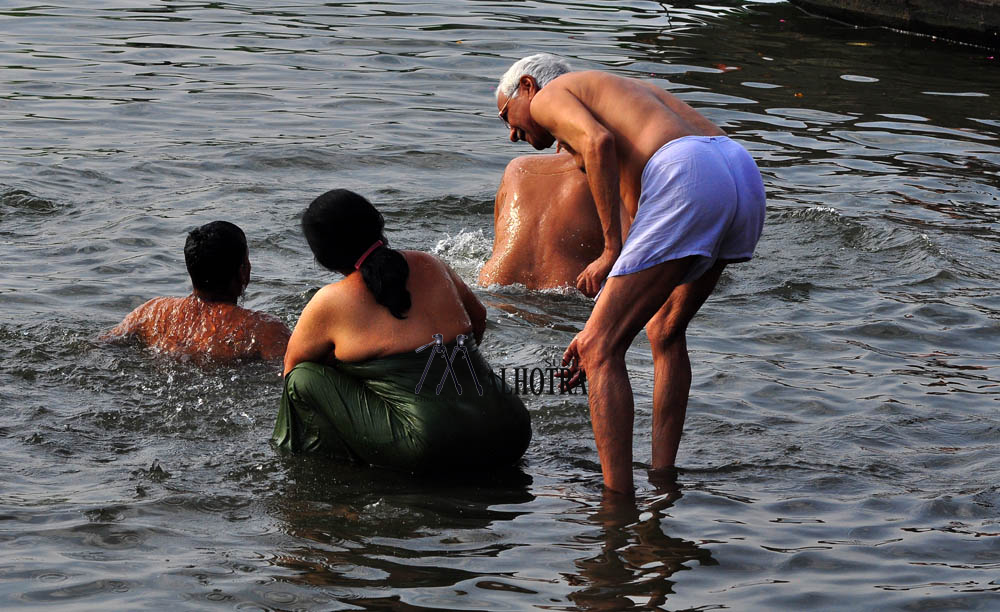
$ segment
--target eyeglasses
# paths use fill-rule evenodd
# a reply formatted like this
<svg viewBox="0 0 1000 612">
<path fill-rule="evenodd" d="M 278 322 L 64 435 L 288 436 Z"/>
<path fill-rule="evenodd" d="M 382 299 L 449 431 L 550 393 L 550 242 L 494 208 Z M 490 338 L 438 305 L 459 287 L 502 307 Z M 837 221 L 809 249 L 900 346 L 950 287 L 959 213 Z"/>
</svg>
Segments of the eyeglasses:
<svg viewBox="0 0 1000 612">
<path fill-rule="evenodd" d="M 509 103 L 513 98 L 513 95 L 507 99 L 505 103 L 498 113 L 498 116 L 508 130 L 510 130 L 511 126 L 508 121 L 505 115 L 507 107 Z"/>
</svg>

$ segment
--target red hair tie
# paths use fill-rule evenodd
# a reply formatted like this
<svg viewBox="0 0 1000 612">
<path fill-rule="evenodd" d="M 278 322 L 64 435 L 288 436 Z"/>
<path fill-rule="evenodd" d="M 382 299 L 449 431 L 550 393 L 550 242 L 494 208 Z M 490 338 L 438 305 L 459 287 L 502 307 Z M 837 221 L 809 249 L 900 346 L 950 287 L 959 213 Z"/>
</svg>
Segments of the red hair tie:
<svg viewBox="0 0 1000 612">
<path fill-rule="evenodd" d="M 383 241 L 379 239 L 368 248 L 359 258 L 356 262 L 354 266 L 356 270 L 359 270 L 361 266 L 368 256 L 377 248 L 383 245 Z"/>
</svg>

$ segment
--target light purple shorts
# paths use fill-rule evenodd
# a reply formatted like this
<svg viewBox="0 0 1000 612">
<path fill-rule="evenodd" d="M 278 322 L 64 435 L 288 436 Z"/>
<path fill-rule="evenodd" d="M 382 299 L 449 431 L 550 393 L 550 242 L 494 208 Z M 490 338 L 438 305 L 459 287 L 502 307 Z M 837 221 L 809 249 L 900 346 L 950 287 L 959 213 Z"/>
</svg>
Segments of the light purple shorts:
<svg viewBox="0 0 1000 612">
<path fill-rule="evenodd" d="M 641 191 L 637 213 L 618 258 L 608 276 L 620 276 L 636 272 L 670 260 L 693 256 L 698 257 L 681 284 L 696 280 L 719 259 L 735 262 L 750 260 L 763 228 L 765 208 L 765 191 L 759 171 L 752 157 L 742 146 L 727 137 L 685 136 L 664 144 L 648 161 L 641 177 Z"/>
</svg>

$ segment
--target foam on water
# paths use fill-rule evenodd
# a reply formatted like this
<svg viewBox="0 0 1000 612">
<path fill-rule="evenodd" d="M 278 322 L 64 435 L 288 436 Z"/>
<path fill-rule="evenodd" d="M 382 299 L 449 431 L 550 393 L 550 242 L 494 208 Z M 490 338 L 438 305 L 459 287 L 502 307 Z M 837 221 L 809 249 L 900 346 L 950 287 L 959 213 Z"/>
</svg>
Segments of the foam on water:
<svg viewBox="0 0 1000 612">
<path fill-rule="evenodd" d="M 463 277 L 467 282 L 474 283 L 480 271 L 492 252 L 492 237 L 486 235 L 483 229 L 473 230 L 462 229 L 455 236 L 447 235 L 438 241 L 431 252 L 443 259 Z"/>
</svg>

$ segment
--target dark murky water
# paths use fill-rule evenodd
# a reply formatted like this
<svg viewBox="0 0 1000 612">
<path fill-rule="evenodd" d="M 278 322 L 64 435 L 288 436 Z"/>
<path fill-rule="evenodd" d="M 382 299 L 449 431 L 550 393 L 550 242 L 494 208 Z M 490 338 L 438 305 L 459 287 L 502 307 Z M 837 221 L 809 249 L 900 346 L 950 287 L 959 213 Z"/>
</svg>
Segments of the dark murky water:
<svg viewBox="0 0 1000 612">
<path fill-rule="evenodd" d="M 1000 61 L 984 50 L 815 19 L 784 3 L 518 2 L 223 3 L 110 1 L 0 7 L 0 542 L 0 608 L 54 605 L 62 609 L 719 609 L 996 609 L 1000 602 L 1000 145 Z M 536 435 L 521 470 L 480 479 L 430 481 L 307 458 L 281 459 L 267 444 L 281 386 L 275 371 L 261 364 L 202 370 L 137 349 L 101 345 L 94 338 L 150 296 L 187 293 L 181 250 L 186 230 L 213 219 L 231 219 L 248 231 L 255 277 L 244 305 L 278 314 L 292 324 L 314 288 L 333 279 L 312 262 L 297 229 L 297 215 L 313 196 L 336 185 L 366 193 L 385 211 L 395 245 L 437 251 L 471 282 L 490 251 L 493 195 L 505 162 L 526 150 L 507 144 L 491 98 L 495 80 L 514 59 L 540 49 L 568 56 L 576 66 L 651 78 L 699 108 L 749 148 L 762 168 L 769 194 L 768 224 L 755 261 L 731 268 L 690 331 L 695 377 L 677 483 L 647 480 L 652 357 L 642 337 L 628 356 L 637 397 L 637 504 L 604 504 L 585 402 L 556 396 L 528 397 Z M 538 366 L 559 354 L 588 316 L 591 302 L 579 295 L 490 287 L 478 293 L 490 305 L 486 352 L 497 367 Z"/>
</svg>

